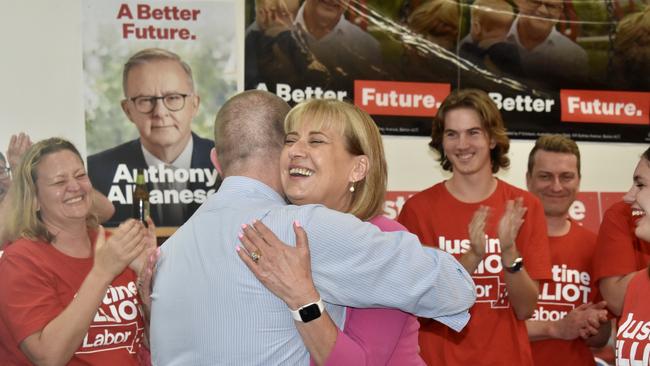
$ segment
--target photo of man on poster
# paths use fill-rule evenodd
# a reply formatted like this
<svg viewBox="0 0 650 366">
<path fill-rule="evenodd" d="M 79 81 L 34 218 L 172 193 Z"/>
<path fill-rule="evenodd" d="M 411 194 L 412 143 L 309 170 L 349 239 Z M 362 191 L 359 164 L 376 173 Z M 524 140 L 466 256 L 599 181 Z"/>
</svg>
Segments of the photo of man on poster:
<svg viewBox="0 0 650 366">
<path fill-rule="evenodd" d="M 518 47 L 524 72 L 528 79 L 540 84 L 545 83 L 551 86 L 577 86 L 584 85 L 588 78 L 589 70 L 589 65 L 586 51 L 579 45 L 556 29 L 564 10 L 564 0 L 516 0 L 519 12 L 507 35 L 507 41 Z"/>
<path fill-rule="evenodd" d="M 380 43 L 366 30 L 348 19 L 346 14 L 355 14 L 366 10 L 350 8 L 359 4 L 346 0 L 306 0 L 301 4 L 294 0 L 257 0 L 253 3 L 255 8 L 255 21 L 247 28 L 246 41 L 246 89 L 256 88 L 263 82 L 269 91 L 274 91 L 276 83 L 283 81 L 294 87 L 318 86 L 348 91 L 351 96 L 354 79 L 377 79 L 381 75 L 382 63 Z"/>
<path fill-rule="evenodd" d="M 176 54 L 162 48 L 146 48 L 132 55 L 124 64 L 122 80 L 124 96 L 121 107 L 125 115 L 138 131 L 138 138 L 89 156 L 88 161 L 88 172 L 94 187 L 109 198 L 117 210 L 106 226 L 116 225 L 132 215 L 132 195 L 137 169 L 143 169 L 150 194 L 150 215 L 157 226 L 180 226 L 190 217 L 207 196 L 218 188 L 220 180 L 209 159 L 209 153 L 213 145 L 212 141 L 200 137 L 192 132 L 192 122 L 198 111 L 201 99 L 196 90 L 191 67 Z"/>
</svg>

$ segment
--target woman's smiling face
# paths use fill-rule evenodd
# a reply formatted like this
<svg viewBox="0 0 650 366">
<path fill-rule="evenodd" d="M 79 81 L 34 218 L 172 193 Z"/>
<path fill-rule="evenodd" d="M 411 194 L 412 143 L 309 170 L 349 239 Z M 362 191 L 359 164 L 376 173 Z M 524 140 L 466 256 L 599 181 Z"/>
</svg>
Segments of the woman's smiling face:
<svg viewBox="0 0 650 366">
<path fill-rule="evenodd" d="M 281 178 L 284 191 L 288 199 L 294 204 L 300 205 L 314 203 L 323 204 L 329 208 L 345 212 L 349 207 L 352 197 L 349 188 L 354 179 L 352 178 L 356 157 L 348 151 L 343 133 L 327 124 L 317 127 L 304 119 L 295 125 L 295 128 L 287 132 L 280 162 L 281 166 Z"/>
<path fill-rule="evenodd" d="M 650 209 L 650 161 L 642 157 L 634 171 L 634 183 L 624 197 L 625 201 L 631 204 L 636 225 L 635 232 L 636 236 L 645 241 L 650 241 L 650 219 L 647 214 Z"/>
<path fill-rule="evenodd" d="M 73 221 L 84 221 L 90 210 L 92 186 L 82 162 L 76 154 L 68 150 L 62 150 L 44 156 L 36 168 L 36 182 L 38 204 L 43 221 L 47 224 L 53 224 L 57 226 L 64 225 Z"/>
</svg>

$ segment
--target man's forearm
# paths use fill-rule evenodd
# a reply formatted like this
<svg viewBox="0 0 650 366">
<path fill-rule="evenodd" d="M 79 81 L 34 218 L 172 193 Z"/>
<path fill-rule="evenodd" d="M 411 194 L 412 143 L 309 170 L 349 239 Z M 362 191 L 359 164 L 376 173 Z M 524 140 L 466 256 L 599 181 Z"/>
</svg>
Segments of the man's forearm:
<svg viewBox="0 0 650 366">
<path fill-rule="evenodd" d="M 547 321 L 527 320 L 526 324 L 528 335 L 530 341 L 538 341 L 548 339 L 550 339 L 552 331 L 550 329 L 553 325 L 551 321 Z"/>
<path fill-rule="evenodd" d="M 531 317 L 537 304 L 538 292 L 538 285 L 536 281 L 532 280 L 525 269 L 523 269 L 515 273 L 511 273 L 505 272 L 504 277 L 508 294 L 509 300 L 515 312 L 516 317 L 520 320 L 524 320 Z"/>
<path fill-rule="evenodd" d="M 453 256 L 443 251 L 422 246 L 415 235 L 405 232 L 382 232 L 375 226 L 350 217 L 316 208 L 309 219 L 302 220 L 310 241 L 313 276 L 314 282 L 324 301 L 355 307 L 385 307 L 398 309 L 421 317 L 437 319 L 441 317 L 460 315 L 467 318 L 467 312 L 476 299 L 473 282 L 469 274 Z"/>
</svg>

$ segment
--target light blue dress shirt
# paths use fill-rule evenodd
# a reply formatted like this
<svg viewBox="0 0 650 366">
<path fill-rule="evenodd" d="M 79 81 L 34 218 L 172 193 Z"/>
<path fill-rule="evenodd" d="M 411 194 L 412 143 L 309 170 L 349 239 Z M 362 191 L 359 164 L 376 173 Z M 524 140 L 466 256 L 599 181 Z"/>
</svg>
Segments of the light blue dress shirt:
<svg viewBox="0 0 650 366">
<path fill-rule="evenodd" d="M 462 329 L 469 319 L 468 310 L 475 301 L 474 285 L 470 276 L 452 256 L 442 251 L 422 247 L 415 235 L 404 232 L 382 232 L 374 225 L 362 222 L 353 216 L 328 209 L 320 205 L 288 206 L 279 194 L 259 181 L 244 177 L 227 177 L 221 186 L 162 247 L 152 294 L 151 348 L 154 365 L 309 365 L 309 357 L 286 304 L 265 288 L 239 258 L 235 249 L 242 224 L 260 219 L 285 243 L 296 245 L 292 224 L 297 219 L 308 233 L 311 254 L 313 279 L 333 321 L 342 329 L 345 316 L 345 306 L 397 308 L 423 317 L 433 318 L 457 330 Z"/>
</svg>

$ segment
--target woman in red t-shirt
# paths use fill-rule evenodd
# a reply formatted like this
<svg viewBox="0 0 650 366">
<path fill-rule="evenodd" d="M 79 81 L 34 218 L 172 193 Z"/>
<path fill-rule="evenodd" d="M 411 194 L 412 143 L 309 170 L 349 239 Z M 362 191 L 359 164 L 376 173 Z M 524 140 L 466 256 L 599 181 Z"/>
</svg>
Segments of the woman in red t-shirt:
<svg viewBox="0 0 650 366">
<path fill-rule="evenodd" d="M 650 266 L 635 273 L 628 285 L 625 295 L 622 313 L 618 324 L 616 348 L 616 365 L 650 365 L 650 305 Z M 634 182 L 631 189 L 626 193 L 625 201 L 633 202 L 632 207 L 636 221 L 635 235 L 645 241 L 650 241 L 650 218 L 647 214 L 650 210 L 650 147 L 643 154 L 634 172 Z"/>
<path fill-rule="evenodd" d="M 26 152 L 15 173 L 9 197 L 12 210 L 9 214 L 7 228 L 11 241 L 0 260 L 0 358 L 3 364 L 16 365 L 45 364 L 89 365 L 140 365 L 141 345 L 145 337 L 143 312 L 136 285 L 136 274 L 133 269 L 139 269 L 148 253 L 148 248 L 156 245 L 152 224 L 148 230 L 136 220 L 128 220 L 107 237 L 101 225 L 97 230 L 96 220 L 91 213 L 94 193 L 79 152 L 70 142 L 57 138 L 51 138 L 34 144 Z"/>
</svg>

